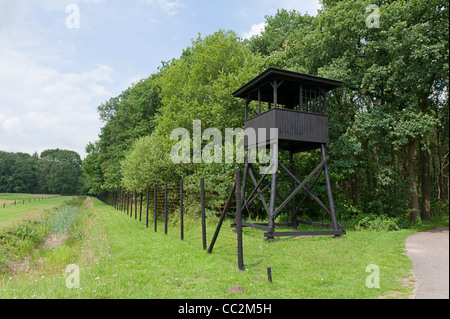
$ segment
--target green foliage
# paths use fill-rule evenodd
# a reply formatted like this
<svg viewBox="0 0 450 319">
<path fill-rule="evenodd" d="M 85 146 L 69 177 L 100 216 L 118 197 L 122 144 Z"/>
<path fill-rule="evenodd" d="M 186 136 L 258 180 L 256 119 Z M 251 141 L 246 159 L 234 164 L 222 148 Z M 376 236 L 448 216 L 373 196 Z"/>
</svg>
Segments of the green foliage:
<svg viewBox="0 0 450 319">
<path fill-rule="evenodd" d="M 402 223 L 399 218 L 390 217 L 386 215 L 367 214 L 356 221 L 354 228 L 358 231 L 391 231 L 400 230 L 402 227 Z"/>
<path fill-rule="evenodd" d="M 67 194 L 74 194 L 83 192 L 83 180 L 81 176 L 81 159 L 78 153 L 68 150 L 53 149 L 43 151 L 39 157 L 36 152 L 33 156 L 22 153 L 8 153 L 0 151 L 0 192 L 15 193 L 44 193 Z"/>
<path fill-rule="evenodd" d="M 161 88 L 162 100 L 162 106 L 156 118 L 157 124 L 156 128 L 161 134 L 169 136 L 172 130 L 179 127 L 186 128 L 192 133 L 193 120 L 201 120 L 203 128 L 214 127 L 220 129 L 242 127 L 242 118 L 244 114 L 243 102 L 232 97 L 231 93 L 236 89 L 258 74 L 263 69 L 262 60 L 259 56 L 251 53 L 234 32 L 221 30 L 202 39 L 200 36 L 192 42 L 192 46 L 187 48 L 180 59 L 173 62 L 166 70 L 158 82 Z"/>
<path fill-rule="evenodd" d="M 170 149 L 172 142 L 166 138 L 154 132 L 152 135 L 141 138 L 135 141 L 130 151 L 126 156 L 122 164 L 122 172 L 123 176 L 122 183 L 126 189 L 141 191 L 154 185 L 160 185 L 165 183 L 179 180 L 179 167 L 170 160 Z"/>
<path fill-rule="evenodd" d="M 79 216 L 79 206 L 81 205 L 83 198 L 76 197 L 65 201 L 61 207 L 45 210 L 45 213 L 40 215 L 39 218 L 22 220 L 16 224 L 0 229 L 0 274 L 10 272 L 12 263 L 20 262 L 26 255 L 30 255 L 34 250 L 43 244 L 49 233 L 54 234 L 67 234 L 74 230 Z"/>
<path fill-rule="evenodd" d="M 9 153 L 0 151 L 0 192 L 10 193 L 14 192 L 25 193 L 32 193 L 37 187 L 37 159 L 28 154 L 20 153 Z"/>
<path fill-rule="evenodd" d="M 122 163 L 122 185 L 128 189 L 141 190 L 155 184 L 161 184 L 165 182 L 178 181 L 181 176 L 188 176 L 199 170 L 203 170 L 205 166 L 196 164 L 174 165 L 169 156 L 171 148 L 175 142 L 170 140 L 170 134 L 174 128 L 185 128 L 189 131 L 192 140 L 192 129 L 194 120 L 200 120 L 203 129 L 211 127 L 218 128 L 222 133 L 226 127 L 238 127 L 242 126 L 243 107 L 242 102 L 232 97 L 231 92 L 257 74 L 262 69 L 262 60 L 256 55 L 251 54 L 247 47 L 243 44 L 234 32 L 219 31 L 214 34 L 203 38 L 199 37 L 192 42 L 192 46 L 186 49 L 180 59 L 172 62 L 157 81 L 161 89 L 161 106 L 155 120 L 157 124 L 155 131 L 149 136 L 136 140 Z"/>
<path fill-rule="evenodd" d="M 122 178 L 121 169 L 121 162 L 124 160 L 126 151 L 130 148 L 134 140 L 152 133 L 155 125 L 154 117 L 161 104 L 161 96 L 159 92 L 159 87 L 156 80 L 161 74 L 156 74 L 144 79 L 142 79 L 123 92 L 117 97 L 112 98 L 98 107 L 98 111 L 101 119 L 105 122 L 105 126 L 101 128 L 100 138 L 97 142 L 88 144 L 86 148 L 87 156 L 83 163 L 83 170 L 86 184 L 90 193 L 100 193 L 106 190 L 118 189 L 120 187 Z"/>
<path fill-rule="evenodd" d="M 79 209 L 77 206 L 70 205 L 72 206 L 64 206 L 49 218 L 48 222 L 48 226 L 49 230 L 52 234 L 62 234 L 71 232 L 75 225 L 77 220 Z"/>
<path fill-rule="evenodd" d="M 38 220 L 25 220 L 18 224 L 0 230 L 0 273 L 8 273 L 10 270 L 10 266 L 11 262 L 20 260 L 29 253 L 37 246 L 43 243 L 47 234 L 47 229 L 45 226 L 44 219 Z"/>
<path fill-rule="evenodd" d="M 266 16 L 266 26 L 261 35 L 243 41 L 232 31 L 219 31 L 193 40 L 179 58 L 163 64 L 157 73 L 141 81 L 99 107 L 100 118 L 106 122 L 98 141 L 87 146 L 88 156 L 82 165 L 91 193 L 122 188 L 141 190 L 153 184 L 189 177 L 213 178 L 233 169 L 237 165 L 173 164 L 167 155 L 173 142 L 168 138 L 175 127 L 188 129 L 192 141 L 192 125 L 194 120 L 200 120 L 203 128 L 216 127 L 223 133 L 225 128 L 242 127 L 244 115 L 243 101 L 232 97 L 231 93 L 270 65 L 343 81 L 344 85 L 328 94 L 330 170 L 339 214 L 343 216 L 362 216 L 369 213 L 404 220 L 411 212 L 419 210 L 419 198 L 426 202 L 430 197 L 441 203 L 447 196 L 449 115 L 448 106 L 449 83 L 448 78 L 448 0 L 418 1 L 323 0 L 322 8 L 316 16 L 280 9 L 274 16 Z M 316 152 L 295 155 L 295 168 L 301 175 L 309 173 L 316 162 Z M 379 5 L 380 28 L 368 28 L 366 7 L 371 4 Z M 301 214 L 315 215 L 318 210 L 314 203 L 306 199 Z M 320 178 L 314 189 L 319 197 L 326 196 L 323 182 Z M 281 193 L 290 191 L 290 181 L 281 179 L 278 184 Z M 263 209 L 260 203 L 251 214 L 258 218 Z M 256 109 L 256 103 L 250 103 L 250 115 Z M 426 184 L 433 184 L 427 192 Z"/>
<path fill-rule="evenodd" d="M 36 226 L 40 224 L 40 221 L 29 220 L 17 225 L 6 233 L 20 240 L 29 240 L 36 244 L 42 242 L 45 237 L 45 233 L 41 230 L 44 228 L 38 229 Z"/>
</svg>

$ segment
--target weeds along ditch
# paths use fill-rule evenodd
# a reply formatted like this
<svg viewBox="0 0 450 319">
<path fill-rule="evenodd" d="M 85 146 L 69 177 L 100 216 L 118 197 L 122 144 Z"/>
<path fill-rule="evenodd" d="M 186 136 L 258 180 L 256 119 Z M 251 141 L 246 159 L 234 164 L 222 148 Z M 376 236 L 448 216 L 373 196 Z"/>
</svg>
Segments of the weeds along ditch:
<svg viewBox="0 0 450 319">
<path fill-rule="evenodd" d="M 58 207 L 46 210 L 37 218 L 24 220 L 4 228 L 0 230 L 0 275 L 12 273 L 15 265 L 21 262 L 27 256 L 44 245 L 49 237 L 58 235 L 61 238 L 77 238 L 78 234 L 75 236 L 70 236 L 75 230 L 80 218 L 80 207 L 85 198 L 83 197 L 74 197 L 65 201 Z"/>
</svg>

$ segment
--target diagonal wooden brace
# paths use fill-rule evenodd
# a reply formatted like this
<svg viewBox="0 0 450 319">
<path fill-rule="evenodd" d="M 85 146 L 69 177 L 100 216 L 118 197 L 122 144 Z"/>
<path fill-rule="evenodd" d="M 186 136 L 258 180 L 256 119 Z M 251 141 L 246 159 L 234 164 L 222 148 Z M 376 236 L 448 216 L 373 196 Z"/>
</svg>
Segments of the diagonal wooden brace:
<svg viewBox="0 0 450 319">
<path fill-rule="evenodd" d="M 328 155 L 321 162 L 300 184 L 285 200 L 274 212 L 270 217 L 273 221 L 279 213 L 291 200 L 302 188 L 304 188 L 307 183 L 318 171 L 322 169 L 329 159 Z"/>
</svg>

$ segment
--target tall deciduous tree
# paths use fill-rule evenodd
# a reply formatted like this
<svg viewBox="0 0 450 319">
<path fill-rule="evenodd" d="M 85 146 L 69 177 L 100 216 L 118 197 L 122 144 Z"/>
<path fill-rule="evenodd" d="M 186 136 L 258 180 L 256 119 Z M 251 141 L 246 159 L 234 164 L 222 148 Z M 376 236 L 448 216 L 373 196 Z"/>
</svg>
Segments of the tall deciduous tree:
<svg viewBox="0 0 450 319">
<path fill-rule="evenodd" d="M 161 104 L 161 99 L 156 79 L 160 75 L 159 73 L 139 81 L 123 92 L 119 96 L 110 99 L 98 107 L 98 111 L 101 119 L 105 124 L 101 129 L 98 141 L 89 144 L 86 149 L 88 154 L 83 165 L 87 185 L 92 193 L 100 193 L 107 190 L 114 190 L 119 188 L 122 180 L 120 165 L 125 156 L 125 152 L 130 148 L 134 140 L 140 137 L 145 136 L 153 132 L 155 124 L 154 117 Z"/>
<path fill-rule="evenodd" d="M 308 28 L 302 28 L 282 37 L 283 45 L 277 44 L 281 49 L 268 57 L 270 62 L 296 70 L 342 80 L 346 83 L 343 88 L 334 92 L 330 101 L 330 128 L 333 158 L 351 183 L 353 203 L 357 202 L 355 183 L 371 190 L 363 201 L 382 202 L 381 212 L 399 205 L 404 182 L 408 183 L 411 220 L 415 220 L 422 207 L 422 218 L 428 218 L 430 214 L 430 162 L 434 155 L 430 153 L 431 137 L 436 135 L 436 129 L 442 122 L 437 111 L 445 99 L 448 86 L 448 1 L 439 0 L 421 1 L 322 1 L 324 6 Z M 380 25 L 374 28 L 366 23 L 369 12 L 365 9 L 378 5 Z M 284 29 L 276 26 L 281 21 L 271 18 L 265 30 L 271 30 L 271 21 L 279 21 L 273 25 L 275 29 Z M 394 189 L 398 200 L 388 200 Z M 419 192 L 422 196 L 422 204 L 419 208 Z M 278 12 L 279 19 L 287 14 Z M 285 23 L 287 27 L 298 18 L 291 21 Z M 270 36 L 264 32 L 260 39 Z M 368 205 L 367 209 L 373 209 L 374 205 Z M 417 189 L 420 181 L 422 189 Z"/>
</svg>

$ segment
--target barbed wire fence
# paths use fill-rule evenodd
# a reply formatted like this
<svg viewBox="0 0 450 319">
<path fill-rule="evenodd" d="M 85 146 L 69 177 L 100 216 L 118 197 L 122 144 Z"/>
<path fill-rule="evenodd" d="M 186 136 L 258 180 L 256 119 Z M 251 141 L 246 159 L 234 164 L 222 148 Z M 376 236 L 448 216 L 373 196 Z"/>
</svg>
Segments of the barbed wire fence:
<svg viewBox="0 0 450 319">
<path fill-rule="evenodd" d="M 165 234 L 178 232 L 180 240 L 189 242 L 210 254 L 214 250 L 218 251 L 231 264 L 237 264 L 239 270 L 244 270 L 242 236 L 241 196 L 240 179 L 240 170 L 236 168 L 235 172 L 212 178 L 195 180 L 191 179 L 177 183 L 167 183 L 150 187 L 141 192 L 130 190 L 121 190 L 95 195 L 100 200 L 140 222 L 145 222 L 146 228 L 153 229 L 156 233 L 161 231 Z M 222 227 L 225 221 L 232 221 L 230 227 Z"/>
</svg>

